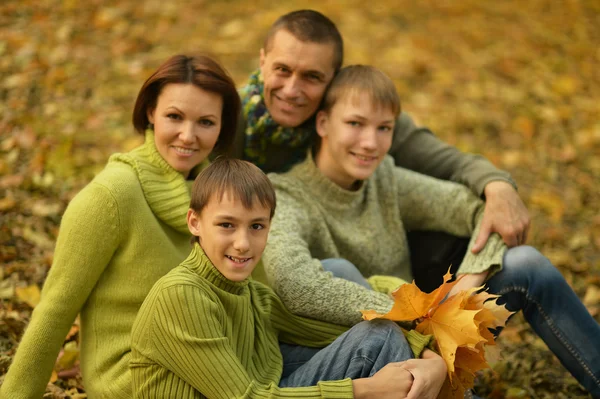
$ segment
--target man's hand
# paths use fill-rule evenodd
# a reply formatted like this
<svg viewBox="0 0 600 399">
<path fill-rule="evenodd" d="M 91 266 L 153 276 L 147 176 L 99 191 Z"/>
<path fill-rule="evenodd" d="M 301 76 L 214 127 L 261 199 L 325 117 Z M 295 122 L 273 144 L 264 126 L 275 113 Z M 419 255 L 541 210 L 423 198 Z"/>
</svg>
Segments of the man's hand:
<svg viewBox="0 0 600 399">
<path fill-rule="evenodd" d="M 530 219 L 528 211 L 515 189 L 509 183 L 502 181 L 494 181 L 489 183 L 485 187 L 484 192 L 486 199 L 486 203 L 480 231 L 472 248 L 472 253 L 478 253 L 484 248 L 490 235 L 495 232 L 501 235 L 508 248 L 525 244 L 530 226 Z"/>
</svg>

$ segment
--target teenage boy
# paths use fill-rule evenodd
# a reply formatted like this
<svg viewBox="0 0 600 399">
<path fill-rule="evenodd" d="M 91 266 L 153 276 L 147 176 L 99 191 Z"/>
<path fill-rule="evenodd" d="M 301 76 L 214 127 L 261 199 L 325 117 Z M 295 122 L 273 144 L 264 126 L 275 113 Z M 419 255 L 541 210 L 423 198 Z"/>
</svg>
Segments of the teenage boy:
<svg viewBox="0 0 600 399">
<path fill-rule="evenodd" d="M 283 15 L 271 26 L 260 54 L 260 69 L 252 74 L 247 84 L 240 92 L 243 106 L 236 142 L 232 156 L 251 161 L 267 172 L 284 172 L 303 159 L 314 138 L 314 116 L 323 98 L 326 89 L 343 64 L 343 40 L 334 23 L 321 13 L 311 10 L 300 10 Z M 417 128 L 405 111 L 396 119 L 392 144 L 389 151 L 396 165 L 438 178 L 457 182 L 466 185 L 479 197 L 485 197 L 486 203 L 482 226 L 472 250 L 476 252 L 481 250 L 492 232 L 498 232 L 509 247 L 525 244 L 529 225 L 529 215 L 517 192 L 509 174 L 496 168 L 481 156 L 463 153 L 438 139 L 427 128 Z M 417 281 L 424 289 L 431 289 L 438 285 L 449 264 L 457 265 L 462 260 L 468 241 L 451 238 L 443 234 L 413 232 L 409 237 L 413 264 L 427 266 L 413 270 Z M 434 276 L 420 275 L 422 269 L 438 269 Z M 429 251 L 430 246 L 436 246 L 437 252 Z"/>
<path fill-rule="evenodd" d="M 276 203 L 274 189 L 262 170 L 247 162 L 220 158 L 204 170 L 194 182 L 187 219 L 189 229 L 196 239 L 189 257 L 156 283 L 141 307 L 132 330 L 132 352 L 130 364 L 132 372 L 134 397 L 139 398 L 231 398 L 235 397 L 376 398 L 399 397 L 435 399 L 446 376 L 447 368 L 442 358 L 427 348 L 431 338 L 412 331 L 403 333 L 396 324 L 386 321 L 364 322 L 350 328 L 292 315 L 270 288 L 249 278 L 265 247 Z M 323 348 L 311 360 L 287 376 L 282 377 L 283 363 L 278 341 Z M 413 354 L 423 359 L 411 359 Z"/>
<path fill-rule="evenodd" d="M 273 220 L 268 244 L 264 252 L 263 263 L 271 285 L 287 307 L 295 314 L 345 325 L 353 325 L 361 320 L 360 310 L 369 308 L 385 313 L 392 307 L 393 299 L 385 293 L 370 290 L 363 276 L 389 275 L 408 280 L 412 277 L 405 231 L 418 227 L 470 238 L 470 246 L 474 245 L 483 217 L 483 202 L 462 185 L 436 179 L 396 167 L 387 153 L 392 142 L 392 130 L 401 105 L 393 83 L 383 72 L 371 67 L 358 65 L 343 68 L 333 80 L 316 118 L 316 127 L 321 141 L 308 154 L 306 159 L 286 173 L 269 175 L 276 189 L 279 209 Z M 512 311 L 522 310 L 526 319 L 568 370 L 595 397 L 600 397 L 600 328 L 557 269 L 535 248 L 524 246 L 508 249 L 496 233 L 478 254 L 468 251 L 457 272 L 465 275 L 454 291 L 486 285 L 490 292 L 502 295 L 499 301 Z M 335 269 L 355 270 L 353 281 L 332 276 L 330 263 L 337 264 Z"/>
</svg>

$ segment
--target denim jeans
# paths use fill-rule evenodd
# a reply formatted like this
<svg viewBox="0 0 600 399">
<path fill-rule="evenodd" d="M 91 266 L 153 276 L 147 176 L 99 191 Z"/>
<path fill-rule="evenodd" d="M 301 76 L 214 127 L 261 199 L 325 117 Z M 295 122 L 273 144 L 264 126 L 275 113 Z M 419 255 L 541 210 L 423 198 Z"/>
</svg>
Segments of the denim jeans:
<svg viewBox="0 0 600 399">
<path fill-rule="evenodd" d="M 512 311 L 522 310 L 526 320 L 566 368 L 594 398 L 600 398 L 600 326 L 593 318 L 558 270 L 552 265 L 550 261 L 534 248 L 529 246 L 519 246 L 508 250 L 503 257 L 503 269 L 486 282 L 490 292 L 502 295 L 498 300 L 499 304 L 505 303 L 507 308 Z"/>
<path fill-rule="evenodd" d="M 409 345 L 400 329 L 395 323 L 385 320 L 375 320 L 373 321 L 364 321 L 356 325 L 336 339 L 333 343 L 315 353 L 309 360 L 281 379 L 279 385 L 281 387 L 295 387 L 314 386 L 320 381 L 329 381 L 349 378 L 354 379 L 371 377 L 388 363 L 404 361 L 413 358 L 412 352 Z"/>
<path fill-rule="evenodd" d="M 512 311 L 522 310 L 525 318 L 535 331 L 566 368 L 594 398 L 600 398 L 600 325 L 595 321 L 559 271 L 541 253 L 531 246 L 520 246 L 506 250 L 503 260 L 503 269 L 487 281 L 488 291 L 501 295 L 498 304 L 505 303 L 507 308 Z M 352 263 L 342 259 L 330 259 L 322 262 L 325 269 L 332 272 L 336 277 L 352 276 L 360 271 L 351 272 L 347 271 Z M 339 269 L 345 270 L 343 275 L 336 275 Z M 330 265 L 336 263 L 336 267 L 330 268 Z"/>
</svg>

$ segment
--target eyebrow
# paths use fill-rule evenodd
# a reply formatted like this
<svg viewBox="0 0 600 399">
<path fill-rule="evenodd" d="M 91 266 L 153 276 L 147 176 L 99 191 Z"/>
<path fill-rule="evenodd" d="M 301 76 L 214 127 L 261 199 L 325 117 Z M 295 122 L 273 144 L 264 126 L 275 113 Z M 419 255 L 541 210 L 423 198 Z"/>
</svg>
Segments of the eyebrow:
<svg viewBox="0 0 600 399">
<path fill-rule="evenodd" d="M 301 74 L 304 75 L 309 75 L 313 74 L 319 76 L 319 78 L 324 79 L 326 75 L 325 74 L 324 72 L 317 70 L 309 69 L 311 70 L 301 70 Z M 280 62 L 274 61 L 273 65 L 277 67 L 284 67 L 287 69 L 291 69 L 287 64 Z"/>
<path fill-rule="evenodd" d="M 167 111 L 171 109 L 173 109 L 182 114 L 185 115 L 185 112 L 184 112 L 177 107 L 173 105 L 170 106 L 166 108 Z M 202 115 L 198 118 L 204 118 L 209 117 L 216 118 L 216 116 L 212 114 L 205 114 L 207 115 Z"/>
<path fill-rule="evenodd" d="M 348 117 L 350 118 L 362 120 L 367 120 L 367 118 L 361 115 L 357 114 L 353 114 Z M 389 119 L 391 120 L 387 120 L 380 122 L 383 124 L 389 124 L 394 123 L 394 119 Z"/>
<path fill-rule="evenodd" d="M 218 215 L 217 214 L 216 219 L 227 221 L 232 221 L 236 222 L 239 220 L 238 219 L 232 216 L 228 215 Z M 270 219 L 267 217 L 261 217 L 251 220 L 251 223 L 263 222 L 263 223 L 268 221 Z"/>
</svg>

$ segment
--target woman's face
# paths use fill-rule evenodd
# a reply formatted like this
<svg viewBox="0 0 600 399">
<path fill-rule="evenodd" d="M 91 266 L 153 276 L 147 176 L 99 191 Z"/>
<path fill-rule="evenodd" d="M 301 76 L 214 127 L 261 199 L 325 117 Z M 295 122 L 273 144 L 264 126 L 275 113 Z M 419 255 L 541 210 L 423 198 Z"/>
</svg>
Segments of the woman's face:
<svg viewBox="0 0 600 399">
<path fill-rule="evenodd" d="M 367 95 L 359 96 L 355 95 L 340 99 L 328 112 L 320 111 L 317 116 L 317 130 L 322 139 L 321 145 L 316 158 L 317 165 L 324 175 L 340 186 L 346 189 L 351 189 L 356 181 L 366 180 L 372 175 L 391 147 L 395 116 L 391 109 L 376 107 Z"/>
<path fill-rule="evenodd" d="M 181 173 L 187 178 L 191 170 L 208 156 L 218 139 L 221 128 L 221 119 L 223 103 L 221 95 L 203 90 L 193 84 L 173 84 L 165 85 L 158 98 L 156 108 L 148 111 L 148 119 L 154 125 L 155 143 L 158 151 L 168 164 Z"/>
</svg>

